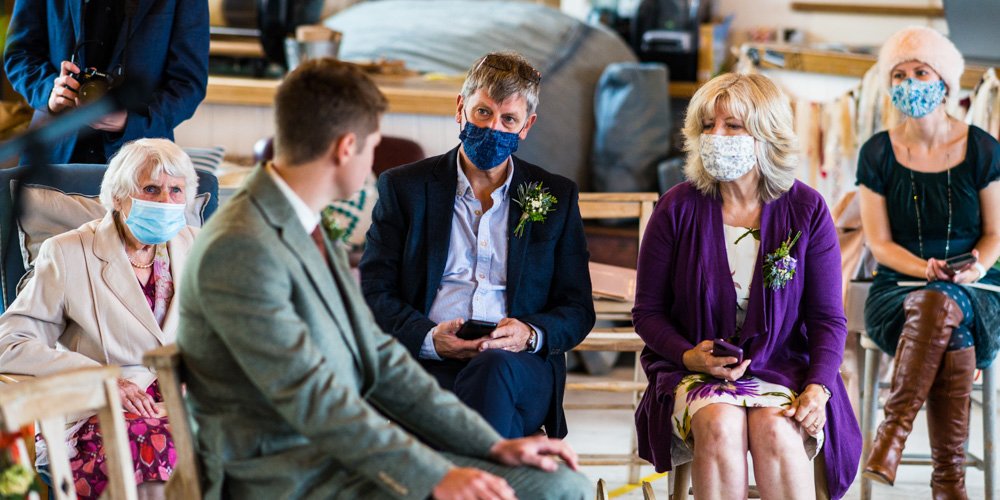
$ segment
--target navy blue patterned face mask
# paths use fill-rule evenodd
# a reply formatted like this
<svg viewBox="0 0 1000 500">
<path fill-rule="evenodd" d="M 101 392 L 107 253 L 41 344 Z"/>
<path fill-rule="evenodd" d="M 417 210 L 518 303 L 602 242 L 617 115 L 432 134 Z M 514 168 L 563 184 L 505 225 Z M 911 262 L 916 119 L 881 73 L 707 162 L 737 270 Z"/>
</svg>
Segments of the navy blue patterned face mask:
<svg viewBox="0 0 1000 500">
<path fill-rule="evenodd" d="M 479 169 L 484 171 L 489 170 L 499 165 L 518 149 L 520 138 L 518 133 L 501 131 L 490 128 L 478 127 L 467 120 L 466 124 L 458 137 L 462 143 L 464 152 L 470 161 Z"/>
<path fill-rule="evenodd" d="M 947 90 L 944 82 L 940 80 L 929 82 L 909 78 L 896 85 L 892 86 L 890 90 L 892 104 L 909 117 L 921 118 L 932 112 L 945 98 Z"/>
</svg>

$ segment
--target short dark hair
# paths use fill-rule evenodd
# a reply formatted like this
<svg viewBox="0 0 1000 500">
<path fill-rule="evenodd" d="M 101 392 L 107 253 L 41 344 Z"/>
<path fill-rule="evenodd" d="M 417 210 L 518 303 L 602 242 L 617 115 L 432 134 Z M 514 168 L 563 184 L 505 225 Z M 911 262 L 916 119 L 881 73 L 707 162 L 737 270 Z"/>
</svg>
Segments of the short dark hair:
<svg viewBox="0 0 1000 500">
<path fill-rule="evenodd" d="M 278 88 L 275 99 L 275 124 L 276 128 L 274 145 L 275 157 L 279 157 L 293 165 L 304 163 L 314 160 L 327 151 L 333 141 L 347 133 L 355 133 L 359 139 L 359 147 L 363 145 L 367 136 L 378 129 L 381 114 L 387 109 L 387 100 L 374 83 L 358 66 L 329 58 L 308 60 L 289 73 Z"/>
</svg>

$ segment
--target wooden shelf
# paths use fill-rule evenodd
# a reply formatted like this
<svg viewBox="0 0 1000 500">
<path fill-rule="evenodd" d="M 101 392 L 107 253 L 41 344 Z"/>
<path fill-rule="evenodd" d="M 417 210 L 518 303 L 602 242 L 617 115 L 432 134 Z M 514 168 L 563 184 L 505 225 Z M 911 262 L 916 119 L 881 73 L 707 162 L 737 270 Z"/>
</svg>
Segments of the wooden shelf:
<svg viewBox="0 0 1000 500">
<path fill-rule="evenodd" d="M 847 4 L 834 4 L 823 2 L 792 2 L 791 6 L 793 11 L 806 12 L 866 15 L 906 16 L 935 18 L 944 16 L 944 9 L 940 7 L 911 6 L 895 5 Z"/>
<path fill-rule="evenodd" d="M 758 52 L 759 67 L 767 69 L 782 69 L 860 78 L 870 69 L 877 59 L 876 55 L 838 52 L 785 44 L 751 43 L 744 47 Z M 967 64 L 960 83 L 963 88 L 972 88 L 978 84 L 986 67 Z"/>
<path fill-rule="evenodd" d="M 430 80 L 417 76 L 390 76 L 378 75 L 373 78 L 389 102 L 389 112 L 396 113 L 447 116 L 454 115 L 456 108 L 456 98 L 461 88 L 461 82 L 454 80 Z M 218 104 L 259 106 L 271 106 L 280 80 L 219 76 L 209 76 L 205 103 Z"/>
</svg>

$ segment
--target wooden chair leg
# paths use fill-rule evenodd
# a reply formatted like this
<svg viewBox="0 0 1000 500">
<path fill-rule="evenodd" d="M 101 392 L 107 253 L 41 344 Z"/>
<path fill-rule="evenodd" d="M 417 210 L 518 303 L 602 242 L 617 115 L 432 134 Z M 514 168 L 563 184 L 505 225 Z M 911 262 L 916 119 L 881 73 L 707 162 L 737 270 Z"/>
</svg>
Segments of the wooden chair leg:
<svg viewBox="0 0 1000 500">
<path fill-rule="evenodd" d="M 642 483 L 642 491 L 644 500 L 655 500 L 655 494 L 652 486 L 650 482 L 644 481 Z"/>
<path fill-rule="evenodd" d="M 607 490 L 606 483 L 603 479 L 598 479 L 596 493 L 596 500 L 608 500 Z"/>
<path fill-rule="evenodd" d="M 672 489 L 671 500 L 686 500 L 688 497 L 688 489 L 690 480 L 691 466 L 690 462 L 679 466 L 675 466 L 671 475 L 673 476 L 672 485 Z"/>
</svg>

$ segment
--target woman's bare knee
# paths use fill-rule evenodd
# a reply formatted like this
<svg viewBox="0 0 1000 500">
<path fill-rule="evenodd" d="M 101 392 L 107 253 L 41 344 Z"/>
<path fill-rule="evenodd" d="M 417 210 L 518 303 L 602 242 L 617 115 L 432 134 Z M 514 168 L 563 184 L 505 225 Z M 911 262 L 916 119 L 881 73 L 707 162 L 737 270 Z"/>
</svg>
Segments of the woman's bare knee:
<svg viewBox="0 0 1000 500">
<path fill-rule="evenodd" d="M 741 445 L 745 446 L 747 422 L 745 409 L 731 405 L 719 403 L 707 406 L 699 410 L 692 419 L 691 425 L 695 444 L 696 451 L 703 447 L 716 449 L 720 446 L 726 446 L 731 447 Z"/>
</svg>

